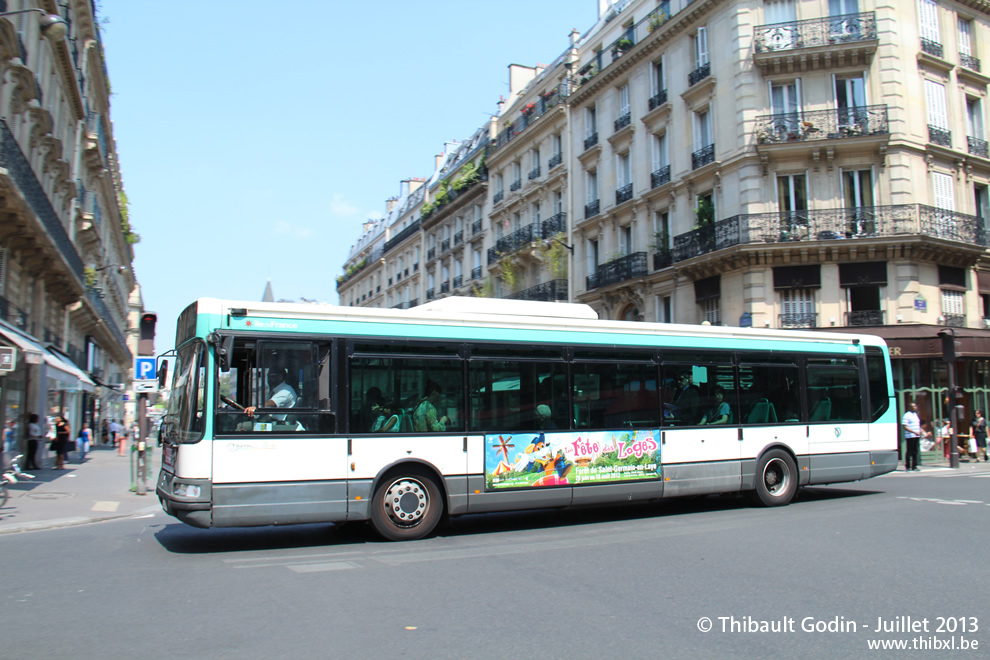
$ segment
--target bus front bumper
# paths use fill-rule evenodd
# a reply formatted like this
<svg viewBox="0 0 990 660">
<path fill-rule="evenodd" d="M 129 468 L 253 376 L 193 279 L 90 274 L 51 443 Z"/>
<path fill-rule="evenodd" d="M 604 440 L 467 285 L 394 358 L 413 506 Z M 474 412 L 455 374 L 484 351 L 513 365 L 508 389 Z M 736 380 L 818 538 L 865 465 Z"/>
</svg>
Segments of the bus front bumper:
<svg viewBox="0 0 990 660">
<path fill-rule="evenodd" d="M 164 511 L 168 514 L 191 526 L 203 528 L 208 528 L 212 526 L 212 483 L 208 480 L 178 478 L 163 470 L 160 474 L 156 488 L 156 493 Z"/>
</svg>

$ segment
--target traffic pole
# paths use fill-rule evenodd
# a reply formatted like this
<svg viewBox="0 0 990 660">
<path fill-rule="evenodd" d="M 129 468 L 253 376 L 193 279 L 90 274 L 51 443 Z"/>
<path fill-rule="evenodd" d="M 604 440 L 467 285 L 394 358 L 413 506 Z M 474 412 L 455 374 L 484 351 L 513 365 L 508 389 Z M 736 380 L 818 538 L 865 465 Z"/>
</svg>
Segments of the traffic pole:
<svg viewBox="0 0 990 660">
<path fill-rule="evenodd" d="M 146 476 L 146 472 L 145 449 L 146 445 L 145 440 L 147 429 L 146 407 L 147 403 L 147 393 L 140 393 L 138 399 L 138 424 L 137 437 L 135 438 L 136 450 L 137 450 L 136 457 L 137 468 L 136 473 L 136 493 L 139 495 L 145 495 L 147 491 Z"/>
</svg>

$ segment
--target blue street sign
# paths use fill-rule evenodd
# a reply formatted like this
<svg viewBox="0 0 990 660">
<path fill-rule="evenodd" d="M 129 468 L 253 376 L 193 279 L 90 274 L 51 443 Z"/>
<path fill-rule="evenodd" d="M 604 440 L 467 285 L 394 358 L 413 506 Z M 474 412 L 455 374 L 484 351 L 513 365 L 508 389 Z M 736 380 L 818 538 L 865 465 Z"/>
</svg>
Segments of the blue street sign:
<svg viewBox="0 0 990 660">
<path fill-rule="evenodd" d="M 156 379 L 157 375 L 156 373 L 157 369 L 156 359 L 153 357 L 137 357 L 134 364 L 135 380 L 151 380 Z"/>
</svg>

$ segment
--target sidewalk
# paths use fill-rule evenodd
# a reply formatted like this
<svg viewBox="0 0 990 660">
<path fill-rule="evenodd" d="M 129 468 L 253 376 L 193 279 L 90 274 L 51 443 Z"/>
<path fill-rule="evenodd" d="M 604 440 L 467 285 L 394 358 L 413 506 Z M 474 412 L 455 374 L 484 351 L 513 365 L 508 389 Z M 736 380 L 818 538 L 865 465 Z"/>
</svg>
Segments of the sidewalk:
<svg viewBox="0 0 990 660">
<path fill-rule="evenodd" d="M 150 513 L 161 509 L 154 491 L 158 471 L 161 449 L 150 447 L 147 479 L 148 491 L 143 497 L 131 491 L 131 463 L 134 459 L 128 446 L 126 456 L 118 456 L 116 448 L 100 446 L 91 451 L 83 464 L 78 463 L 79 452 L 73 452 L 65 470 L 42 469 L 27 472 L 36 475 L 34 480 L 23 479 L 10 487 L 10 498 L 0 510 L 0 534 L 29 531 L 84 524 Z"/>
</svg>

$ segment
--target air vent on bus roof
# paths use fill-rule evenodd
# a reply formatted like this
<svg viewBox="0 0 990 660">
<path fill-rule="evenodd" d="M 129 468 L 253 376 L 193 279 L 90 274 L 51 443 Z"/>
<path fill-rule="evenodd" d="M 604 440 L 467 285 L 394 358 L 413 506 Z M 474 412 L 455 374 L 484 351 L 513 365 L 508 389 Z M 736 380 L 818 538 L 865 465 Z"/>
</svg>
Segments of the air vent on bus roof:
<svg viewBox="0 0 990 660">
<path fill-rule="evenodd" d="M 599 315 L 589 306 L 582 304 L 478 298 L 453 296 L 432 301 L 414 308 L 409 311 L 448 314 L 484 314 L 565 318 L 597 320 Z"/>
</svg>

